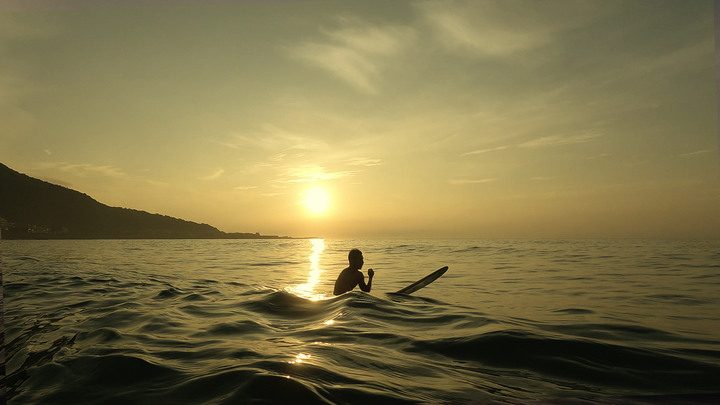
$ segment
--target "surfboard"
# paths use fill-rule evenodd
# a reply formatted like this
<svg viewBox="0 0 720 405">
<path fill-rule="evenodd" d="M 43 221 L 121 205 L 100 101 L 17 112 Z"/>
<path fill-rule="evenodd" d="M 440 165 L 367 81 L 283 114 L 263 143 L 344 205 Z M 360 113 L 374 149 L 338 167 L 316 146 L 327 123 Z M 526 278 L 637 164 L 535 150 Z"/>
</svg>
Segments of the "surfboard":
<svg viewBox="0 0 720 405">
<path fill-rule="evenodd" d="M 448 265 L 439 269 L 417 281 L 402 289 L 398 290 L 395 294 L 410 294 L 428 285 L 440 277 L 448 270 Z"/>
</svg>

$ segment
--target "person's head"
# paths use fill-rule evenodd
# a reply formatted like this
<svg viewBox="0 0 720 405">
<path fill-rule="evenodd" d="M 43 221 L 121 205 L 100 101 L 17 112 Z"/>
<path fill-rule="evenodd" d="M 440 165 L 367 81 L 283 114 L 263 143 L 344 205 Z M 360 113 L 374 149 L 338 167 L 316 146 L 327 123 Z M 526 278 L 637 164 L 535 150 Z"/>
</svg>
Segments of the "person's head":
<svg viewBox="0 0 720 405">
<path fill-rule="evenodd" d="M 364 261 L 363 256 L 361 251 L 357 249 L 353 249 L 349 252 L 348 257 L 350 267 L 358 269 L 362 268 Z"/>
</svg>

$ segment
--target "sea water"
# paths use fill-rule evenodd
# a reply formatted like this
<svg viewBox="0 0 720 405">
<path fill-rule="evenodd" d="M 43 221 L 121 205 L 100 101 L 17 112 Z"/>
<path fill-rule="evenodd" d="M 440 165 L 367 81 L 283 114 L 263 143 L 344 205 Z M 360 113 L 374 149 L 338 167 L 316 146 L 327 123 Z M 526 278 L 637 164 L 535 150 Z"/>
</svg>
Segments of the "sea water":
<svg viewBox="0 0 720 405">
<path fill-rule="evenodd" d="M 115 240 L 1 241 L 1 255 L 4 286 L 7 400 L 12 404 L 174 404 L 313 403 L 338 404 L 451 403 L 522 403 L 568 399 L 605 403 L 631 398 L 683 398 L 708 403 L 720 396 L 720 241 L 591 240 L 300 240 Z M 371 293 L 356 291 L 332 297 L 333 281 L 346 265 L 350 248 L 362 249 L 366 267 L 376 270 Z M 409 296 L 389 294 L 446 265 L 450 270 L 437 281 Z"/>
</svg>

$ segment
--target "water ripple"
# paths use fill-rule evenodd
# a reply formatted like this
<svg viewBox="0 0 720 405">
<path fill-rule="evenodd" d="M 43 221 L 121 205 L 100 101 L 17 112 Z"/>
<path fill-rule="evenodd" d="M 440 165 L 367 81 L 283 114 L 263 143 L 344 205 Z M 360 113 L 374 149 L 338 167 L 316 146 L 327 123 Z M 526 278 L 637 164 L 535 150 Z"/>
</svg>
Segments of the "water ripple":
<svg viewBox="0 0 720 405">
<path fill-rule="evenodd" d="M 285 403 L 336 404 L 485 403 L 524 404 L 546 398 L 580 397 L 590 404 L 614 403 L 601 397 L 652 395 L 697 394 L 693 398 L 714 400 L 720 373 L 720 343 L 715 332 L 718 320 L 715 282 L 718 278 L 713 242 L 683 243 L 636 241 L 471 241 L 366 241 L 368 262 L 379 263 L 372 295 L 356 291 L 337 297 L 330 295 L 336 265 L 358 241 L 327 241 L 328 256 L 315 263 L 319 277 L 312 294 L 296 295 L 293 285 L 307 285 L 312 247 L 308 241 L 257 242 L 245 241 L 94 241 L 13 243 L 4 245 L 6 372 L 7 394 L 12 403 L 43 404 L 121 403 L 140 404 L 175 403 Z M 416 278 L 415 269 L 442 260 L 451 266 L 448 274 L 414 296 L 389 294 Z M 135 261 L 126 260 L 130 249 Z"/>
</svg>

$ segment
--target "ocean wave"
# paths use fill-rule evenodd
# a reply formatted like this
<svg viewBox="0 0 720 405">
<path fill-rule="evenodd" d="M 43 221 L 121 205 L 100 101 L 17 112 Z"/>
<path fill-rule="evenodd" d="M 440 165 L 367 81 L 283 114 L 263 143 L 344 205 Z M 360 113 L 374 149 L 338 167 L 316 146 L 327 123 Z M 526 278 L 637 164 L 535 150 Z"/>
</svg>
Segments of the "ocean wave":
<svg viewBox="0 0 720 405">
<path fill-rule="evenodd" d="M 628 388 L 661 389 L 712 392 L 718 388 L 715 376 L 720 375 L 720 366 L 697 361 L 660 351 L 654 351 L 582 339 L 563 339 L 543 336 L 525 331 L 506 330 L 464 337 L 415 342 L 408 350 L 414 352 L 432 352 L 455 359 L 475 362 L 480 365 L 501 369 L 522 369 L 540 376 L 554 376 L 566 380 L 616 388 Z"/>
<path fill-rule="evenodd" d="M 636 326 L 600 324 L 540 326 L 553 334 L 533 332 L 487 316 L 437 301 L 413 297 L 389 299 L 357 292 L 321 300 L 310 300 L 283 290 L 267 290 L 232 305 L 206 301 L 178 307 L 190 320 L 144 313 L 145 308 L 123 308 L 87 317 L 82 325 L 83 331 L 32 345 L 37 349 L 20 354 L 18 347 L 60 330 L 52 323 L 28 329 L 8 344 L 11 361 L 17 364 L 8 377 L 9 396 L 20 403 L 100 403 L 113 402 L 144 403 L 179 401 L 225 403 L 263 401 L 267 403 L 358 403 L 366 400 L 381 403 L 419 403 L 435 397 L 412 383 L 400 389 L 400 381 L 412 373 L 430 380 L 442 380 L 444 375 L 464 375 L 463 379 L 488 378 L 484 385 L 488 393 L 521 390 L 519 386 L 495 387 L 505 383 L 492 376 L 506 374 L 505 379 L 525 374 L 559 385 L 605 387 L 613 392 L 632 390 L 710 392 L 715 386 L 720 367 L 715 363 L 696 360 L 720 357 L 717 351 L 686 353 L 609 343 L 613 339 L 629 342 L 628 335 L 645 336 L 653 339 L 682 341 L 681 337 L 658 330 Z M 353 369 L 375 370 L 379 379 L 368 386 L 359 376 L 353 378 Z M 187 322 L 202 319 L 203 328 L 194 332 Z M 175 297 L 193 293 L 176 291 Z M 438 338 L 426 339 L 429 331 Z M 387 357 L 377 357 L 377 352 L 385 352 Z"/>
<path fill-rule="evenodd" d="M 711 327 L 716 320 L 713 267 L 690 268 L 707 262 L 669 259 L 670 267 L 686 269 L 682 273 L 652 266 L 658 259 L 655 250 L 630 263 L 636 252 L 621 244 L 612 244 L 517 242 L 486 244 L 481 241 L 439 244 L 416 241 L 376 242 L 373 262 L 388 263 L 385 270 L 378 266 L 372 294 L 355 291 L 338 296 L 329 295 L 335 273 L 319 265 L 320 276 L 311 293 L 293 288 L 309 279 L 308 265 L 247 266 L 243 263 L 307 262 L 310 247 L 299 256 L 276 251 L 278 244 L 252 244 L 245 252 L 234 243 L 218 254 L 223 242 L 204 242 L 188 257 L 209 259 L 201 265 L 161 256 L 175 241 L 142 242 L 139 261 L 118 261 L 117 251 L 93 251 L 93 263 L 64 262 L 65 248 L 77 246 L 71 257 L 82 257 L 82 246 L 98 247 L 85 241 L 64 244 L 62 249 L 47 244 L 41 253 L 34 245 L 14 256 L 37 256 L 39 261 L 2 259 L 11 266 L 4 283 L 7 393 L 10 404 L 305 403 L 331 404 L 482 403 L 525 404 L 545 398 L 581 397 L 585 403 L 614 403 L 601 397 L 633 398 L 638 395 L 717 392 L 716 376 L 720 374 L 720 342 Z M 415 279 L 405 260 L 398 264 L 397 252 L 413 253 L 412 266 L 446 259 L 454 271 L 439 282 L 413 295 L 383 293 Z M 293 249 L 308 241 L 284 242 Z M 190 242 L 178 241 L 185 251 Z M 610 266 L 597 260 L 613 260 Z"/>
<path fill-rule="evenodd" d="M 177 289 L 173 288 L 169 288 L 159 292 L 156 297 L 157 298 L 162 299 L 169 298 L 173 298 L 183 294 L 183 292 Z"/>
</svg>

